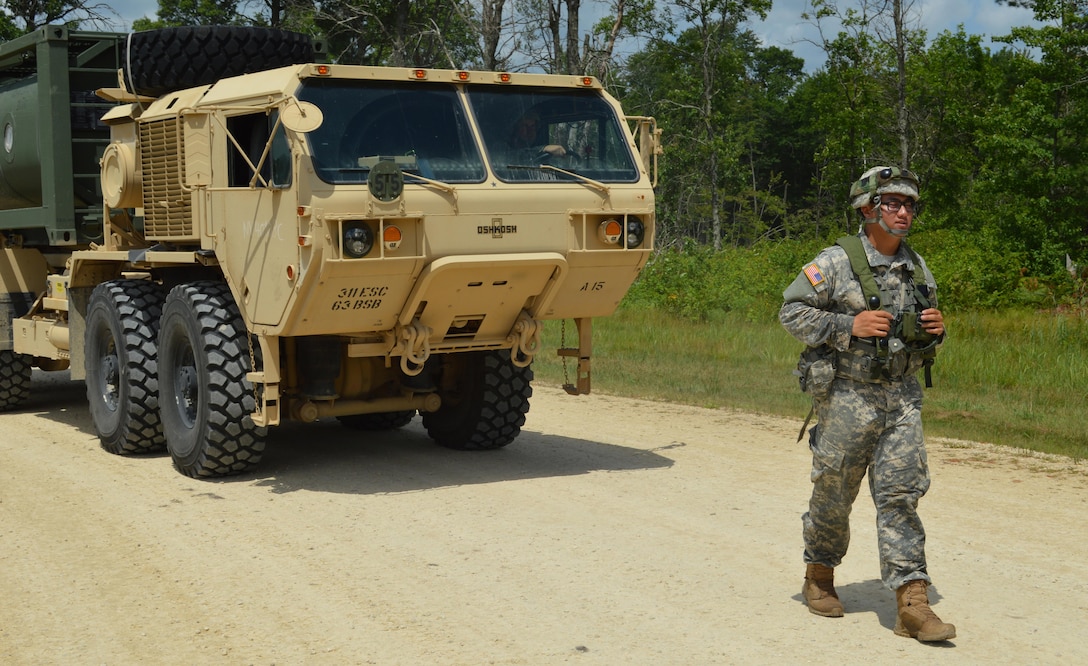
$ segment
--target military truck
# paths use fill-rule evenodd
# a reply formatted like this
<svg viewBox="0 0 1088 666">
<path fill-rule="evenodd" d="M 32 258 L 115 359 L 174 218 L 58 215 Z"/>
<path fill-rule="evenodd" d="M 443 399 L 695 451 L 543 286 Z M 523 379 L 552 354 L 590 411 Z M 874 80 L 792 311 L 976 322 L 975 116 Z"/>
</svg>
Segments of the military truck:
<svg viewBox="0 0 1088 666">
<path fill-rule="evenodd" d="M 594 77 L 505 72 L 369 67 L 321 63 L 309 38 L 275 30 L 228 27 L 167 29 L 133 34 L 91 33 L 50 26 L 0 47 L 0 409 L 16 409 L 28 396 L 32 370 L 65 371 L 85 382 L 92 421 L 105 451 L 126 455 L 167 448 L 178 471 L 197 478 L 252 471 L 261 458 L 268 428 L 289 421 L 337 419 L 346 427 L 367 431 L 402 427 L 419 414 L 427 434 L 440 445 L 458 449 L 495 449 L 513 442 L 525 421 L 543 320 L 573 320 L 570 343 L 563 339 L 557 352 L 576 367 L 566 392 L 589 393 L 593 318 L 612 314 L 650 256 L 654 240 L 654 191 L 660 140 L 653 118 L 628 117 Z"/>
</svg>

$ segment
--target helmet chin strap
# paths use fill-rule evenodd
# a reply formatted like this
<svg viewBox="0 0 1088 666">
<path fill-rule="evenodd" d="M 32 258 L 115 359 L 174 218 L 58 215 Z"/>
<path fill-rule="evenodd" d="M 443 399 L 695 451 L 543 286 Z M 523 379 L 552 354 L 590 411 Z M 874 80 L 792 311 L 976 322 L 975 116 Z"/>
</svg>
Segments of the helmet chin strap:
<svg viewBox="0 0 1088 666">
<path fill-rule="evenodd" d="M 907 236 L 909 232 L 909 229 L 897 229 L 893 230 L 885 223 L 882 216 L 878 217 L 878 222 L 882 229 L 883 229 L 888 233 L 899 238 L 903 238 Z"/>
</svg>

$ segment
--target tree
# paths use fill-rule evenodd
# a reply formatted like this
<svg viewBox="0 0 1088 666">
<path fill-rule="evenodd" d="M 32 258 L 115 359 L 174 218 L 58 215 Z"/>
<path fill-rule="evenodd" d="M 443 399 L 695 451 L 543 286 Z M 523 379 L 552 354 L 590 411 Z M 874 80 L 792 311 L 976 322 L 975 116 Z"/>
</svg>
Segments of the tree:
<svg viewBox="0 0 1088 666">
<path fill-rule="evenodd" d="M 820 45 L 827 57 L 824 69 L 816 74 L 808 85 L 815 96 L 814 123 L 827 139 L 817 153 L 815 211 L 818 220 L 826 206 L 838 211 L 851 181 L 867 168 L 879 164 L 893 164 L 909 168 L 918 148 L 914 143 L 914 118 L 920 111 L 911 104 L 908 92 L 911 62 L 924 52 L 925 32 L 911 28 L 912 0 L 860 0 L 849 5 L 841 5 L 831 0 L 810 0 L 810 9 L 801 16 L 817 27 Z M 830 26 L 837 26 L 837 33 L 829 34 Z"/>
<path fill-rule="evenodd" d="M 4 0 L 0 6 L 0 35 L 5 39 L 11 39 L 22 34 L 26 34 L 46 25 L 55 24 L 66 24 L 72 27 L 77 27 L 84 23 L 97 26 L 109 23 L 113 11 L 108 4 L 89 2 L 85 0 Z"/>
<path fill-rule="evenodd" d="M 1001 217 L 1004 232 L 1020 241 L 1029 253 L 1030 269 L 1037 274 L 1051 274 L 1062 270 L 1066 252 L 1082 263 L 1088 256 L 1088 220 L 1079 212 L 1088 194 L 1088 165 L 1083 158 L 1088 152 L 1088 0 L 1036 0 L 1032 3 L 1036 20 L 1046 24 L 1042 27 L 1019 27 L 997 41 L 1020 44 L 1041 54 L 1039 61 L 1020 56 L 1015 62 L 1018 84 L 1010 90 L 1007 104 L 995 115 L 983 145 L 988 157 L 983 176 L 995 192 L 1001 192 L 1006 214 Z"/>
<path fill-rule="evenodd" d="M 469 18 L 475 15 L 471 3 L 466 0 L 331 0 L 319 3 L 315 15 L 315 25 L 326 35 L 334 61 L 349 64 L 431 67 L 459 67 L 478 62 L 479 52 L 475 44 L 476 31 Z"/>
<path fill-rule="evenodd" d="M 1014 56 L 1010 51 L 994 55 L 982 46 L 980 36 L 967 36 L 962 27 L 955 33 L 945 32 L 937 36 L 926 52 L 918 56 L 912 66 L 908 80 L 909 100 L 914 116 L 912 141 L 915 147 L 912 166 L 927 176 L 923 195 L 932 213 L 926 213 L 926 226 L 946 226 L 967 230 L 985 222 L 977 217 L 978 206 L 983 204 L 976 187 L 981 166 L 986 158 L 979 146 L 990 130 L 987 120 L 1000 108 L 1004 90 L 1009 82 L 1002 65 Z"/>
<path fill-rule="evenodd" d="M 801 61 L 776 51 L 762 49 L 756 36 L 742 25 L 751 17 L 766 13 L 768 2 L 686 1 L 672 3 L 661 19 L 648 49 L 630 58 L 621 88 L 625 92 L 624 101 L 629 111 L 656 116 L 665 131 L 669 158 L 664 164 L 659 196 L 661 207 L 659 233 L 664 242 L 684 237 L 706 242 L 720 250 L 726 240 L 735 245 L 749 245 L 772 226 L 773 218 L 784 213 L 784 197 L 770 196 L 770 189 L 779 187 L 774 167 L 782 162 L 767 154 L 773 144 L 764 137 L 786 108 L 784 98 L 771 102 L 776 94 L 787 95 L 801 75 Z"/>
<path fill-rule="evenodd" d="M 613 68 L 616 49 L 619 41 L 626 36 L 646 33 L 653 22 L 654 0 L 607 0 L 609 12 L 583 32 L 580 20 L 581 0 L 515 0 L 511 27 L 519 58 L 512 64 L 519 69 L 538 69 L 548 73 L 581 75 L 592 74 L 603 80 L 608 78 Z M 600 0 L 591 0 L 591 4 L 606 4 Z"/>
<path fill-rule="evenodd" d="M 503 39 L 506 25 L 504 17 L 505 0 L 482 0 L 479 17 L 479 38 L 481 61 L 481 68 L 493 71 L 507 69 L 508 55 L 503 55 L 501 46 Z"/>
</svg>

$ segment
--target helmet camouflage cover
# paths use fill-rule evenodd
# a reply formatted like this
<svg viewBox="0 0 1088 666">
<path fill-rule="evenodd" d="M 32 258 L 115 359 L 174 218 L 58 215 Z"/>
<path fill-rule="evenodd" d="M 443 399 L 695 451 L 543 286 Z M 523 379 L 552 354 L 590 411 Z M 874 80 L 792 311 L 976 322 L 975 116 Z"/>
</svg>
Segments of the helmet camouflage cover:
<svg viewBox="0 0 1088 666">
<path fill-rule="evenodd" d="M 858 208 L 875 203 L 875 197 L 888 193 L 900 194 L 909 197 L 916 202 L 919 198 L 919 182 L 917 176 L 909 170 L 885 166 L 877 166 L 868 170 L 856 181 L 852 184 L 850 192 L 851 207 Z"/>
</svg>

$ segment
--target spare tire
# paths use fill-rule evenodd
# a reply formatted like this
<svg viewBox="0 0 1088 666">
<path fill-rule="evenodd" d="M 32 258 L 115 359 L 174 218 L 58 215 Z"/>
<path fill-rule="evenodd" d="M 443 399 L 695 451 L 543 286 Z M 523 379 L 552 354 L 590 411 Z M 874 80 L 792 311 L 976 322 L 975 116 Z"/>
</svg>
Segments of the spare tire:
<svg viewBox="0 0 1088 666">
<path fill-rule="evenodd" d="M 169 28 L 133 33 L 127 37 L 123 63 L 125 85 L 140 95 L 157 96 L 170 92 L 212 83 L 223 78 L 314 61 L 315 51 L 311 38 L 304 34 L 268 28 L 233 26 L 198 26 Z"/>
</svg>

